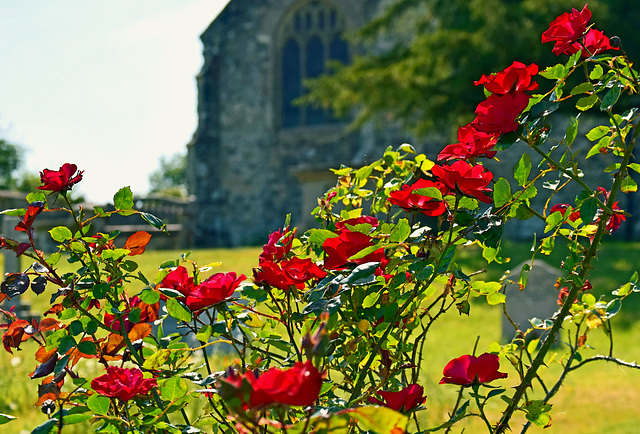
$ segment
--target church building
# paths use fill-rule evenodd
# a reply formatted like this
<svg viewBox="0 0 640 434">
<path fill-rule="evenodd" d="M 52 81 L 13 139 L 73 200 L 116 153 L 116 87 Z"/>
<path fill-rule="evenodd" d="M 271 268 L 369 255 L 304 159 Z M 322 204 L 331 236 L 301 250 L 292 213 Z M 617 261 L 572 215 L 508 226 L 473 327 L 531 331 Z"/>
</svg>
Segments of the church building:
<svg viewBox="0 0 640 434">
<path fill-rule="evenodd" d="M 188 172 L 190 193 L 195 196 L 193 232 L 197 246 L 236 246 L 265 243 L 268 233 L 282 226 L 287 213 L 292 215 L 292 223 L 304 230 L 314 223 L 311 212 L 324 192 L 336 182 L 330 170 L 344 164 L 357 166 L 376 160 L 387 146 L 399 146 L 402 142 L 397 133 L 375 131 L 371 125 L 355 131 L 347 131 L 348 120 L 337 118 L 327 109 L 296 105 L 294 101 L 305 92 L 304 79 L 317 77 L 325 72 L 327 60 L 336 60 L 347 64 L 358 49 L 346 41 L 343 34 L 360 28 L 377 13 L 381 0 L 232 0 L 202 35 L 204 64 L 197 78 L 199 123 L 188 149 Z"/>
</svg>

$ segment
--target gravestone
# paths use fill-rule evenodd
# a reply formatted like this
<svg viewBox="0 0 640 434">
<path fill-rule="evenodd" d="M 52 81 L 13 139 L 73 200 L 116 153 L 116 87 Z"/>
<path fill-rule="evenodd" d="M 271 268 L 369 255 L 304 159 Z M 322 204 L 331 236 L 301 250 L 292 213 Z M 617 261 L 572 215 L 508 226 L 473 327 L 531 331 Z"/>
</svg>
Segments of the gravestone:
<svg viewBox="0 0 640 434">
<path fill-rule="evenodd" d="M 558 278 L 563 274 L 562 270 L 555 268 L 540 260 L 536 260 L 530 270 L 526 287 L 521 292 L 517 283 L 523 266 L 531 261 L 525 261 L 514 268 L 509 279 L 516 283 L 506 285 L 506 309 L 508 314 L 521 331 L 525 331 L 533 327 L 529 320 L 533 318 L 546 319 L 551 317 L 559 308 L 557 303 L 558 291 L 555 287 Z M 503 340 L 511 340 L 516 332 L 507 318 L 503 316 L 502 331 Z M 528 336 L 540 337 L 541 330 L 536 330 Z"/>
</svg>

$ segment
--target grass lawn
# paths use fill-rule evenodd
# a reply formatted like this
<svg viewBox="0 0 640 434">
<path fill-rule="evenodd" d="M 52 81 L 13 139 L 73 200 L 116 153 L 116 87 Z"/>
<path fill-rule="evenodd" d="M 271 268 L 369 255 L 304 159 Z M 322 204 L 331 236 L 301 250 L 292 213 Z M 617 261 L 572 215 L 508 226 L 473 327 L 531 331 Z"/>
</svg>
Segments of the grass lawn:
<svg viewBox="0 0 640 434">
<path fill-rule="evenodd" d="M 553 401 L 553 425 L 544 432 L 559 433 L 636 433 L 640 424 L 640 370 L 625 369 L 603 362 L 594 362 L 569 376 L 563 387 Z M 501 326 L 501 309 L 480 303 L 472 303 L 470 317 L 461 316 L 454 310 L 443 316 L 438 327 L 433 327 L 426 344 L 422 384 L 428 397 L 426 410 L 421 414 L 432 426 L 445 419 L 456 398 L 457 387 L 452 385 L 439 385 L 442 369 L 449 360 L 472 351 L 476 337 L 480 336 L 478 352 L 484 352 L 490 343 L 500 340 Z M 0 402 L 0 413 L 16 414 L 20 419 L 0 428 L 0 432 L 16 432 L 32 429 L 47 418 L 32 406 L 37 398 L 35 381 L 31 381 L 27 375 L 35 368 L 34 347 L 26 343 L 23 351 L 12 354 L 0 351 L 0 368 L 4 373 L 0 378 L 0 387 L 3 392 Z M 611 242 L 605 245 L 590 278 L 596 293 L 605 294 L 626 281 L 635 269 L 640 258 L 640 243 Z M 640 294 L 632 294 L 625 302 L 618 324 L 614 328 L 615 351 L 617 356 L 628 361 L 640 360 L 640 347 L 637 343 L 640 331 Z M 250 276 L 261 249 L 253 247 L 228 250 L 219 249 L 194 251 L 189 257 L 201 266 L 215 262 L 223 262 L 215 271 L 235 271 Z M 152 281 L 159 263 L 179 258 L 180 252 L 170 251 L 151 251 L 134 258 L 145 275 Z M 530 246 L 520 243 L 510 243 L 505 246 L 505 255 L 512 258 L 511 264 L 491 265 L 483 279 L 499 277 L 505 270 L 516 265 L 526 258 Z M 483 266 L 479 249 L 461 252 L 460 258 L 472 270 Z M 460 433 L 464 428 L 466 433 L 484 432 L 484 426 L 478 418 L 468 418 L 466 424 L 460 424 L 451 432 Z M 587 343 L 593 347 L 592 354 L 605 354 L 607 350 L 606 341 L 599 337 L 600 331 L 594 330 Z M 27 295 L 35 309 L 41 311 L 49 304 L 46 293 L 38 297 Z M 494 405 L 489 408 L 489 418 L 495 421 L 504 407 L 503 401 L 494 400 Z M 509 386 L 516 373 L 503 359 L 501 370 L 509 372 L 509 378 L 499 381 L 499 385 Z M 543 377 L 549 381 L 561 370 L 557 363 L 552 363 L 543 371 Z M 103 369 L 89 362 L 82 368 L 89 377 L 100 375 Z M 556 268 L 563 256 L 559 250 L 546 260 Z M 512 426 L 513 432 L 519 432 L 524 418 L 513 420 Z M 87 426 L 77 426 L 63 432 L 87 432 Z M 133 294 L 143 285 L 136 282 L 129 288 Z M 221 369 L 227 361 L 219 360 Z M 528 432 L 543 431 L 534 427 Z"/>
</svg>

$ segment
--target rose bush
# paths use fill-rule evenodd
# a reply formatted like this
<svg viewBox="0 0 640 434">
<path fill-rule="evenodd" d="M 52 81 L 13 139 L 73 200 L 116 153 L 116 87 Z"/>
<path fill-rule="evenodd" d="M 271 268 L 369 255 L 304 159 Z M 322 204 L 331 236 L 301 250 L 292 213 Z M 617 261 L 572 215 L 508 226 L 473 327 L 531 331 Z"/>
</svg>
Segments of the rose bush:
<svg viewBox="0 0 640 434">
<path fill-rule="evenodd" d="M 567 376 L 589 362 L 604 361 L 638 370 L 638 365 L 614 357 L 611 323 L 626 297 L 638 291 L 638 274 L 599 300 L 591 293 L 590 271 L 603 239 L 624 224 L 628 215 L 620 206 L 619 194 L 638 190 L 629 171 L 640 171 L 640 165 L 632 160 L 640 119 L 637 108 L 616 108 L 623 95 L 640 91 L 640 82 L 629 58 L 590 27 L 591 12 L 585 7 L 557 17 L 542 35 L 542 42 L 554 42 L 554 53 L 570 56 L 547 68 L 515 62 L 503 71 L 481 77 L 475 84 L 485 86 L 487 98 L 477 105 L 475 120 L 459 129 L 457 142 L 438 153 L 439 165 L 407 145 L 387 149 L 380 159 L 360 168 L 334 168 L 337 184 L 320 199 L 313 213 L 318 225 L 301 234 L 286 221 L 282 228 L 268 235 L 250 281 L 235 272 L 215 273 L 191 260 L 188 254 L 161 264 L 156 276 L 146 276 L 137 269 L 136 256 L 143 254 L 152 235 L 139 231 L 123 241 L 118 231 L 95 234 L 93 222 L 115 214 L 141 218 L 161 231 L 165 227 L 159 218 L 136 210 L 128 186 L 114 194 L 114 210 L 74 208 L 66 194 L 84 174 L 68 162 L 57 171 L 43 170 L 40 189 L 59 194 L 51 202 L 41 190 L 27 195 L 27 207 L 3 212 L 21 218 L 15 230 L 26 233 L 27 242 L 1 237 L 1 247 L 33 262 L 25 271 L 4 276 L 0 300 L 12 299 L 28 290 L 50 297 L 51 306 L 39 321 L 22 319 L 11 309 L 2 311 L 3 346 L 9 353 L 31 341 L 37 349 L 31 378 L 40 381 L 34 400 L 50 418 L 36 432 L 64 431 L 66 426 L 84 422 L 105 433 L 370 433 L 391 434 L 448 431 L 472 417 L 494 434 L 514 429 L 513 414 L 522 413 L 527 419 L 522 431 L 551 424 L 551 402 Z M 445 312 L 472 314 L 472 298 L 497 306 L 511 302 L 504 292 L 511 282 L 526 292 L 531 263 L 524 264 L 516 283 L 507 275 L 497 281 L 480 281 L 481 270 L 467 272 L 456 261 L 456 252 L 470 245 L 479 246 L 486 261 L 506 262 L 501 245 L 503 226 L 515 219 L 537 219 L 541 231 L 533 237 L 533 255 L 547 255 L 562 243 L 568 252 L 556 283 L 559 309 L 551 318 L 531 318 L 531 324 L 513 324 L 513 339 L 505 344 L 493 343 L 480 354 L 450 354 L 450 348 L 440 348 L 450 362 L 445 367 L 423 363 L 424 342 Z M 594 144 L 585 156 L 571 148 L 578 136 L 579 116 L 570 117 L 562 137 L 550 138 L 551 114 L 562 106 L 600 113 L 606 122 L 585 134 Z M 42 213 L 66 213 L 74 224 L 54 227 L 48 232 L 58 249 L 47 254 L 36 246 L 34 223 Z M 495 157 L 510 147 L 520 147 L 511 179 L 495 176 L 480 159 Z M 605 156 L 610 182 L 605 186 L 589 185 L 583 175 L 584 159 Z M 431 413 L 429 400 L 449 387 L 458 385 L 457 398 L 446 415 Z M 611 342 L 604 355 L 585 352 L 587 337 L 599 332 Z M 553 359 L 562 366 L 556 379 L 541 378 L 539 370 Z M 107 373 L 93 378 L 81 368 L 86 358 L 97 362 Z M 440 389 L 425 390 L 425 376 L 438 377 L 443 368 Z M 210 348 L 224 345 L 229 353 L 212 361 Z M 59 272 L 59 263 L 66 260 L 73 271 Z M 550 354 L 555 342 L 561 345 L 562 356 Z M 579 192 L 559 199 L 571 184 Z M 177 332 L 170 333 L 169 318 L 178 323 Z M 510 374 L 500 371 L 500 363 L 512 365 Z M 535 170 L 529 152 L 541 157 Z M 0 415 L 0 424 L 10 422 L 10 416 Z M 134 280 L 144 289 L 131 290 Z M 568 339 L 557 339 L 563 329 Z"/>
</svg>

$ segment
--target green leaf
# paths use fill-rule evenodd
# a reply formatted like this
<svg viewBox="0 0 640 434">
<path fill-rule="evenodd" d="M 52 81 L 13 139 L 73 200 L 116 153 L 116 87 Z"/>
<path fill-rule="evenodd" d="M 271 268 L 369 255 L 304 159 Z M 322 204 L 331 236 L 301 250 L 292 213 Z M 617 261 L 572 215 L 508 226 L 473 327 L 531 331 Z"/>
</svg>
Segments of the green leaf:
<svg viewBox="0 0 640 434">
<path fill-rule="evenodd" d="M 505 303 L 506 298 L 505 294 L 497 292 L 490 294 L 487 297 L 487 301 L 489 305 L 496 305 L 500 304 Z"/>
<path fill-rule="evenodd" d="M 102 415 L 107 415 L 109 411 L 110 405 L 111 400 L 107 397 L 96 393 L 89 398 L 86 403 L 87 407 L 97 414 Z"/>
<path fill-rule="evenodd" d="M 601 111 L 605 111 L 610 110 L 617 101 L 621 93 L 621 88 L 616 82 L 612 88 L 606 93 L 601 104 L 600 109 Z"/>
<path fill-rule="evenodd" d="M 101 216 L 105 216 L 107 215 L 103 208 L 98 206 L 94 206 L 93 210 L 96 215 Z"/>
<path fill-rule="evenodd" d="M 519 140 L 519 138 L 516 132 L 510 132 L 502 135 L 499 139 L 497 143 L 493 148 L 498 151 L 505 150 L 509 148 Z"/>
<path fill-rule="evenodd" d="M 590 79 L 593 80 L 597 80 L 601 78 L 603 74 L 603 69 L 600 65 L 596 64 L 594 68 L 591 72 L 589 76 Z"/>
<path fill-rule="evenodd" d="M 598 210 L 598 205 L 596 199 L 591 197 L 584 201 L 580 207 L 580 217 L 585 224 L 590 224 L 593 220 Z"/>
<path fill-rule="evenodd" d="M 77 346 L 77 348 L 81 353 L 89 355 L 96 355 L 97 351 L 95 343 L 90 341 L 81 341 Z"/>
<path fill-rule="evenodd" d="M 64 226 L 53 227 L 49 232 L 51 237 L 54 241 L 62 243 L 73 238 L 72 232 L 68 228 Z"/>
<path fill-rule="evenodd" d="M 401 219 L 393 228 L 390 234 L 389 241 L 393 243 L 400 243 L 405 241 L 409 236 L 411 232 L 411 228 L 407 220 L 408 219 Z"/>
<path fill-rule="evenodd" d="M 546 238 L 542 241 L 542 242 L 540 250 L 541 253 L 547 256 L 551 254 L 555 246 L 555 237 L 551 236 Z"/>
<path fill-rule="evenodd" d="M 401 434 L 405 433 L 408 422 L 408 417 L 387 407 L 375 406 L 366 406 L 344 411 L 350 416 L 358 420 L 358 425 L 365 430 L 369 430 L 378 434 Z"/>
<path fill-rule="evenodd" d="M 439 200 L 443 199 L 442 193 L 438 188 L 434 187 L 427 187 L 418 189 L 412 191 L 412 193 Z"/>
<path fill-rule="evenodd" d="M 578 100 L 576 104 L 576 108 L 581 111 L 585 111 L 590 109 L 592 107 L 598 102 L 598 98 L 596 94 L 591 95 L 583 97 Z"/>
<path fill-rule="evenodd" d="M 186 381 L 178 376 L 173 376 L 164 382 L 164 384 L 160 387 L 160 391 L 163 397 L 171 401 L 174 401 L 181 398 L 186 395 L 188 391 L 188 387 Z"/>
<path fill-rule="evenodd" d="M 157 292 L 151 289 L 147 288 L 142 291 L 139 295 L 140 300 L 145 303 L 149 305 L 150 305 L 154 304 L 160 300 L 160 294 Z"/>
<path fill-rule="evenodd" d="M 586 136 L 590 141 L 595 141 L 600 139 L 605 136 L 611 132 L 611 128 L 606 126 L 601 125 L 594 128 L 589 131 Z"/>
<path fill-rule="evenodd" d="M 532 165 L 531 164 L 531 160 L 528 154 L 524 153 L 517 164 L 514 171 L 514 177 L 520 186 L 524 186 L 527 182 L 531 169 Z"/>
<path fill-rule="evenodd" d="M 479 294 L 484 295 L 495 293 L 500 290 L 502 286 L 500 282 L 491 281 L 487 282 L 483 281 L 476 281 L 472 283 L 472 289 Z"/>
<path fill-rule="evenodd" d="M 188 308 L 181 302 L 174 298 L 168 298 L 166 304 L 167 310 L 170 315 L 180 321 L 187 322 L 191 322 L 192 318 L 192 315 Z"/>
<path fill-rule="evenodd" d="M 526 263 L 522 267 L 518 281 L 518 284 L 521 290 L 525 288 L 527 284 L 529 275 L 531 268 L 530 264 Z"/>
<path fill-rule="evenodd" d="M 575 140 L 577 136 L 578 127 L 579 123 L 578 119 L 579 115 L 574 117 L 571 117 L 568 123 L 567 128 L 564 139 L 567 146 L 571 146 Z"/>
<path fill-rule="evenodd" d="M 339 235 L 331 231 L 324 229 L 315 229 L 310 231 L 310 236 L 309 234 L 308 242 L 312 244 L 321 245 L 328 239 L 338 237 Z"/>
<path fill-rule="evenodd" d="M 31 434 L 49 434 L 53 428 L 57 425 L 59 419 L 55 418 L 51 418 L 31 431 Z"/>
<path fill-rule="evenodd" d="M 56 252 L 52 254 L 47 258 L 46 259 L 47 264 L 52 267 L 56 265 L 59 261 L 61 259 L 62 255 L 60 252 Z"/>
<path fill-rule="evenodd" d="M 39 191 L 37 192 L 33 192 L 29 193 L 26 197 L 26 201 L 30 204 L 36 202 L 47 202 L 46 195 L 44 192 Z"/>
<path fill-rule="evenodd" d="M 129 186 L 121 188 L 115 195 L 113 199 L 116 210 L 131 210 L 134 206 L 133 195 Z"/>
<path fill-rule="evenodd" d="M 366 309 L 367 308 L 374 306 L 380 297 L 381 293 L 379 292 L 374 292 L 372 293 L 367 295 L 364 299 L 362 303 L 362 308 Z"/>
<path fill-rule="evenodd" d="M 589 82 L 585 82 L 578 85 L 571 90 L 570 95 L 575 95 L 585 93 L 589 93 L 593 91 L 594 90 L 594 86 Z"/>
<path fill-rule="evenodd" d="M 143 368 L 151 370 L 155 370 L 158 369 L 167 362 L 172 352 L 168 349 L 163 349 L 156 352 L 150 356 L 145 360 L 143 364 Z"/>
<path fill-rule="evenodd" d="M 543 71 L 538 73 L 543 77 L 549 79 L 561 79 L 566 77 L 566 70 L 564 65 L 558 64 L 547 68 Z"/>
<path fill-rule="evenodd" d="M 622 192 L 627 193 L 632 192 L 636 192 L 638 189 L 637 183 L 630 177 L 632 176 L 627 175 L 623 180 L 620 187 Z"/>
<path fill-rule="evenodd" d="M 154 227 L 163 231 L 167 230 L 166 229 L 166 226 L 161 219 L 149 213 L 143 212 L 140 213 L 141 218 Z"/>
<path fill-rule="evenodd" d="M 500 208 L 508 203 L 512 199 L 511 188 L 509 182 L 503 177 L 499 178 L 494 187 L 493 198 L 495 207 Z"/>
<path fill-rule="evenodd" d="M 16 419 L 16 417 L 14 416 L 0 413 L 0 425 L 6 424 L 12 420 Z"/>
<path fill-rule="evenodd" d="M 196 337 L 199 341 L 207 343 L 213 332 L 211 325 L 205 325 L 199 329 L 196 335 Z"/>
</svg>

